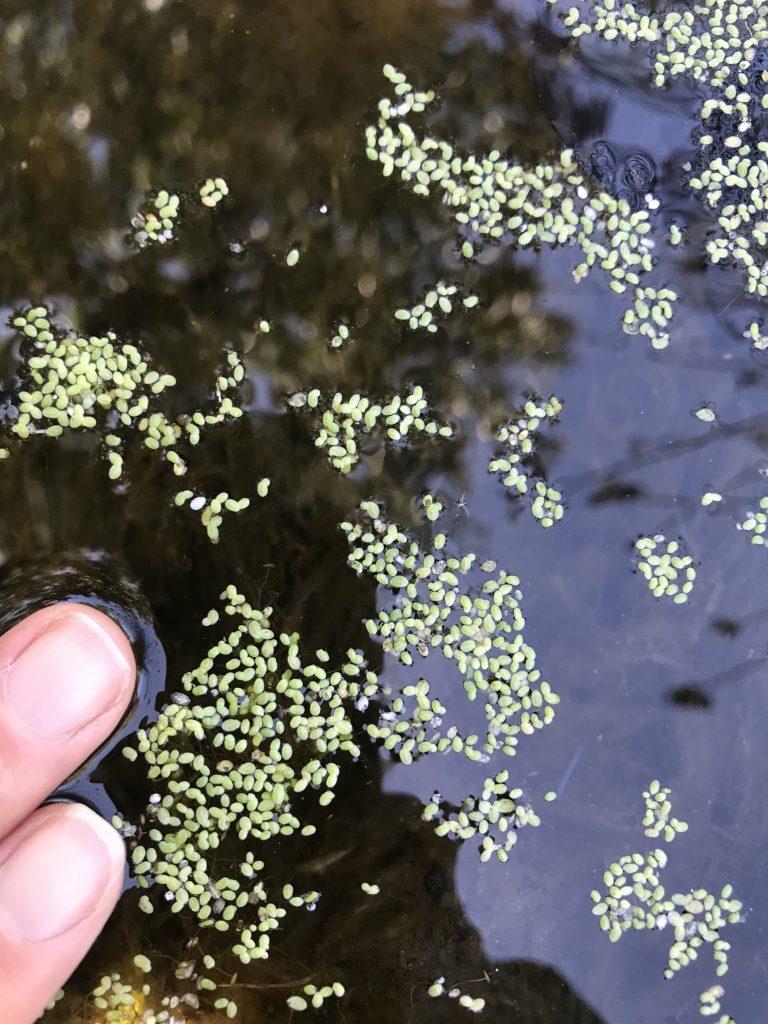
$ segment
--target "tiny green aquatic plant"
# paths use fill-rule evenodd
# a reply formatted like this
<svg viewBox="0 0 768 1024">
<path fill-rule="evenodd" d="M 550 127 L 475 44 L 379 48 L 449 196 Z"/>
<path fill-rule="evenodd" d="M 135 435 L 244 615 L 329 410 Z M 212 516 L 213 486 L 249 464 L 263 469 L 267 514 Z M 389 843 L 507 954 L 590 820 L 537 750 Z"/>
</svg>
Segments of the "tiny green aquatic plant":
<svg viewBox="0 0 768 1024">
<path fill-rule="evenodd" d="M 192 200 L 191 196 L 179 190 L 174 191 L 159 189 L 148 194 L 131 222 L 130 240 L 137 248 L 142 249 L 156 245 L 165 245 L 175 240 L 183 211 L 186 203 Z M 207 209 L 215 209 L 229 193 L 228 185 L 222 177 L 206 178 L 193 196 L 197 203 Z"/>
<path fill-rule="evenodd" d="M 139 904 L 148 913 L 154 908 L 150 895 L 159 891 L 175 912 L 192 912 L 201 928 L 233 933 L 232 952 L 244 964 L 269 956 L 270 936 L 290 907 L 313 907 L 320 893 L 296 893 L 288 883 L 273 899 L 261 874 L 264 864 L 254 856 L 255 845 L 278 836 L 312 835 L 316 827 L 297 818 L 293 805 L 300 793 L 316 791 L 321 808 L 330 804 L 341 769 L 339 759 L 360 756 L 348 713 L 355 701 L 376 695 L 379 685 L 359 652 L 350 649 L 340 668 L 331 669 L 327 652 L 319 649 L 311 660 L 301 656 L 298 634 L 274 633 L 270 609 L 256 609 L 231 585 L 222 596 L 226 630 L 197 668 L 187 673 L 154 724 L 138 731 L 135 745 L 123 749 L 130 761 L 141 759 L 158 794 L 149 802 L 131 844 L 131 858 L 138 885 L 147 898 Z M 239 849 L 238 861 L 222 876 L 216 866 L 215 851 L 226 838 Z M 204 623 L 212 627 L 219 622 L 219 611 L 212 609 Z"/>
<path fill-rule="evenodd" d="M 633 305 L 624 315 L 623 323 L 625 332 L 631 334 L 640 334 L 648 338 L 654 349 L 665 349 L 669 343 L 669 328 L 674 314 L 673 303 L 677 302 L 678 295 L 669 288 L 653 288 L 649 286 L 635 288 Z"/>
<path fill-rule="evenodd" d="M 618 294 L 630 293 L 638 303 L 645 302 L 641 282 L 655 265 L 649 210 L 657 203 L 634 211 L 627 200 L 595 188 L 580 167 L 573 150 L 565 149 L 553 163 L 524 167 L 495 150 L 485 154 L 461 153 L 446 139 L 423 134 L 414 125 L 414 116 L 423 114 L 435 99 L 434 91 L 417 91 L 400 71 L 388 64 L 383 73 L 393 87 L 394 97 L 379 100 L 377 122 L 365 129 L 367 157 L 380 164 L 384 177 L 395 175 L 418 196 L 427 197 L 436 191 L 450 210 L 459 231 L 459 251 L 465 260 L 472 261 L 480 244 L 505 241 L 520 248 L 569 245 L 580 248 L 583 258 L 573 269 L 574 280 L 581 281 L 597 266 L 608 276 L 610 288 Z M 636 333 L 637 315 L 624 326 Z M 664 312 L 670 303 L 667 295 L 658 306 Z M 402 310 L 402 318 L 411 320 L 412 311 Z M 658 348 L 664 334 L 655 333 Z"/>
<path fill-rule="evenodd" d="M 752 342 L 752 345 L 755 350 L 762 352 L 768 349 L 768 334 L 765 329 L 765 324 L 762 318 L 751 322 L 748 326 L 743 336 Z"/>
<path fill-rule="evenodd" d="M 225 179 L 219 177 L 214 178 L 207 178 L 199 188 L 198 193 L 199 200 L 202 205 L 209 208 L 215 208 L 229 193 L 229 189 Z"/>
<path fill-rule="evenodd" d="M 460 299 L 460 285 L 446 282 L 441 280 L 429 287 L 420 301 L 410 308 L 397 308 L 394 313 L 395 319 L 403 323 L 411 330 L 423 329 L 434 334 L 438 329 L 439 319 L 451 316 L 457 302 L 461 302 L 460 308 L 467 310 L 473 309 L 480 303 L 477 295 L 469 293 Z"/>
<path fill-rule="evenodd" d="M 532 395 L 522 408 L 515 413 L 511 419 L 500 426 L 496 433 L 496 439 L 502 447 L 489 461 L 488 468 L 490 473 L 498 475 L 502 483 L 512 495 L 532 495 L 531 512 L 543 527 L 550 527 L 562 519 L 565 509 L 560 491 L 547 485 L 543 480 L 535 479 L 535 456 L 537 436 L 544 422 L 556 423 L 564 404 L 554 395 L 545 401 Z"/>
<path fill-rule="evenodd" d="M 728 972 L 731 945 L 721 934 L 727 927 L 742 922 L 742 903 L 733 897 L 732 885 L 724 885 L 718 896 L 701 887 L 668 895 L 660 877 L 669 862 L 666 851 L 657 848 L 645 853 L 626 854 L 608 866 L 603 877 L 605 891 L 591 891 L 592 912 L 612 943 L 618 941 L 629 931 L 662 931 L 670 928 L 672 935 L 664 976 L 669 979 L 696 959 L 703 946 L 710 946 L 716 966 L 715 973 L 719 979 Z M 671 816 L 671 791 L 655 779 L 644 793 L 646 813 L 642 823 L 649 838 L 662 838 L 669 844 L 688 827 Z M 702 1013 L 713 1014 L 720 1010 L 719 997 L 713 1000 L 702 997 Z"/>
<path fill-rule="evenodd" d="M 671 816 L 671 789 L 662 786 L 658 780 L 653 780 L 643 795 L 646 805 L 646 812 L 643 819 L 643 823 L 645 835 L 650 838 L 658 838 L 662 836 L 667 843 L 672 842 L 678 833 L 682 833 L 688 830 L 688 824 Z"/>
<path fill-rule="evenodd" d="M 668 541 L 662 533 L 657 535 L 640 537 L 634 544 L 636 554 L 635 563 L 637 569 L 644 577 L 652 594 L 658 599 L 665 597 L 670 599 L 676 604 L 683 604 L 687 602 L 696 580 L 696 571 L 692 557 L 686 550 L 682 540 Z"/>
<path fill-rule="evenodd" d="M 764 5 L 741 0 L 699 0 L 682 9 L 671 3 L 652 13 L 634 3 L 586 0 L 563 15 L 563 24 L 574 38 L 594 34 L 609 42 L 642 43 L 650 47 L 653 85 L 661 88 L 676 79 L 685 78 L 712 91 L 699 107 L 698 159 L 686 165 L 689 189 L 713 216 L 714 226 L 705 243 L 706 256 L 714 264 L 729 264 L 743 271 L 748 293 L 762 299 L 768 298 L 768 259 L 766 255 L 768 203 L 768 144 L 765 140 L 765 114 L 768 108 L 768 16 Z"/>
<path fill-rule="evenodd" d="M 14 445 L 38 437 L 58 438 L 69 432 L 94 434 L 99 437 L 109 479 L 116 483 L 124 478 L 126 453 L 132 448 L 142 447 L 156 453 L 176 477 L 186 476 L 194 451 L 205 431 L 243 416 L 239 393 L 245 377 L 245 367 L 235 351 L 228 352 L 215 380 L 209 406 L 171 418 L 160 407 L 164 396 L 176 386 L 175 376 L 156 370 L 140 346 L 124 341 L 111 331 L 101 336 L 82 336 L 55 323 L 48 308 L 43 305 L 16 310 L 10 321 L 20 340 L 20 363 L 11 392 L 11 406 L 15 414 L 5 419 L 0 430 L 0 459 L 10 458 Z M 236 502 L 226 494 L 207 498 L 189 489 L 177 493 L 174 504 L 198 506 L 211 541 L 217 541 L 222 511 L 238 512 L 248 507 L 249 498 Z M 257 486 L 257 494 L 264 498 L 270 483 L 265 477 Z"/>
<path fill-rule="evenodd" d="M 349 327 L 346 323 L 340 323 L 335 329 L 333 334 L 328 344 L 330 349 L 341 349 L 345 344 L 351 340 L 351 333 Z"/>
<path fill-rule="evenodd" d="M 466 841 L 480 835 L 480 859 L 485 862 L 495 855 L 502 862 L 507 862 L 509 853 L 516 843 L 518 829 L 528 825 L 535 827 L 540 824 L 540 820 L 533 810 L 522 802 L 523 792 L 520 788 L 509 789 L 509 772 L 505 770 L 485 780 L 480 798 L 470 796 L 464 799 L 457 810 L 451 811 L 441 801 L 439 794 L 434 795 L 423 811 L 423 820 L 435 823 L 435 835 Z"/>
<path fill-rule="evenodd" d="M 439 998 L 445 996 L 451 999 L 456 999 L 460 1006 L 474 1013 L 481 1013 L 485 1007 L 485 999 L 478 997 L 473 997 L 467 994 L 463 994 L 457 985 L 446 989 L 445 981 L 445 977 L 441 976 L 434 981 L 428 988 L 427 993 L 431 998 Z"/>
<path fill-rule="evenodd" d="M 768 542 L 765 535 L 768 528 L 768 495 L 760 499 L 758 509 L 748 511 L 744 519 L 737 524 L 737 529 L 747 534 L 750 543 L 756 546 L 765 546 Z"/>
<path fill-rule="evenodd" d="M 331 465 L 341 473 L 348 474 L 355 468 L 361 456 L 361 448 L 366 438 L 376 434 L 388 444 L 397 446 L 408 442 L 411 436 L 417 434 L 437 438 L 450 438 L 453 434 L 453 428 L 432 418 L 423 388 L 417 385 L 404 395 L 396 394 L 380 403 L 358 393 L 346 396 L 338 392 L 332 395 L 325 395 L 318 389 L 296 393 L 288 398 L 290 408 L 305 409 L 311 412 L 315 428 L 314 443 L 317 448 L 324 450 Z"/>
<path fill-rule="evenodd" d="M 210 499 L 202 495 L 196 495 L 192 490 L 185 490 L 177 493 L 174 498 L 174 503 L 178 508 L 186 504 L 191 510 L 200 512 L 201 523 L 206 530 L 209 540 L 216 545 L 219 541 L 221 527 L 224 512 L 238 513 L 250 507 L 250 499 L 244 498 L 239 500 L 231 497 L 227 492 L 221 492 Z"/>
<path fill-rule="evenodd" d="M 180 211 L 181 199 L 180 194 L 162 189 L 147 197 L 132 221 L 131 239 L 138 248 L 145 248 L 154 244 L 163 245 L 173 240 Z"/>
<path fill-rule="evenodd" d="M 320 1009 L 326 1000 L 333 997 L 342 998 L 345 994 L 345 988 L 340 982 L 336 981 L 319 987 L 311 983 L 307 984 L 302 991 L 303 995 L 295 995 L 287 998 L 286 1004 L 291 1011 L 302 1012 L 309 1008 Z"/>
<path fill-rule="evenodd" d="M 406 764 L 416 756 L 435 753 L 461 752 L 472 761 L 483 761 L 498 750 L 513 757 L 521 735 L 530 735 L 552 722 L 559 699 L 536 666 L 536 652 L 525 640 L 519 578 L 484 561 L 475 572 L 475 554 L 446 555 L 447 536 L 439 531 L 428 545 L 421 545 L 396 524 L 387 520 L 379 502 L 363 501 L 357 517 L 341 524 L 350 548 L 348 563 L 357 574 L 370 574 L 389 597 L 365 624 L 369 635 L 406 667 L 437 653 L 456 666 L 468 702 L 482 697 L 485 714 L 485 735 L 462 736 L 457 726 L 446 722 L 447 712 L 431 693 L 426 679 L 403 689 L 392 714 L 368 726 L 369 733 Z M 435 501 L 421 503 L 432 509 Z"/>
</svg>

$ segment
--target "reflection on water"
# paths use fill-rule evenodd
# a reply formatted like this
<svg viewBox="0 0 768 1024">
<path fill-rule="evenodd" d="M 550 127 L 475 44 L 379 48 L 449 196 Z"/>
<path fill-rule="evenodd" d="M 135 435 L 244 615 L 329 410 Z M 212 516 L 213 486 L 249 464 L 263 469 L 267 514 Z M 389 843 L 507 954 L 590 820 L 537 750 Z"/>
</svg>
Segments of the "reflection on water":
<svg viewBox="0 0 768 1024">
<path fill-rule="evenodd" d="M 338 525 L 365 496 L 376 495 L 404 523 L 426 488 L 444 495 L 453 540 L 521 576 L 528 636 L 562 702 L 557 720 L 507 765 L 520 788 L 557 789 L 559 800 L 538 808 L 543 825 L 523 832 L 508 864 L 480 864 L 475 848 L 442 841 L 420 819 L 420 805 L 435 790 L 457 803 L 490 773 L 457 757 L 395 766 L 367 744 L 313 840 L 285 840 L 271 854 L 301 884 L 324 892 L 314 913 L 293 913 L 270 958 L 226 980 L 248 1022 L 289 1019 L 284 999 L 308 981 L 342 980 L 349 996 L 327 1003 L 320 1016 L 347 1021 L 454 1021 L 468 1012 L 425 991 L 438 976 L 487 1002 L 481 1021 L 656 1023 L 693 1020 L 712 971 L 704 961 L 663 983 L 667 944 L 660 935 L 630 935 L 610 946 L 592 918 L 589 896 L 609 859 L 638 848 L 644 786 L 656 776 L 673 789 L 676 812 L 691 825 L 670 852 L 671 887 L 734 885 L 748 912 L 734 932 L 726 1009 L 742 1024 L 765 1005 L 766 907 L 762 881 L 768 830 L 763 810 L 768 761 L 762 556 L 735 527 L 762 494 L 758 470 L 768 463 L 766 368 L 741 333 L 754 313 L 737 274 L 702 265 L 698 247 L 658 247 L 660 271 L 681 297 L 670 347 L 662 353 L 621 331 L 622 302 L 597 277 L 573 284 L 571 250 L 516 253 L 504 246 L 485 248 L 473 265 L 458 259 L 451 217 L 438 203 L 401 190 L 366 159 L 361 135 L 383 90 L 381 66 L 390 61 L 442 98 L 429 127 L 464 151 L 500 149 L 523 161 L 545 160 L 565 142 L 586 160 L 599 144 L 615 181 L 633 181 L 632 153 L 648 154 L 665 215 L 685 215 L 693 239 L 705 231 L 700 208 L 681 188 L 680 165 L 690 157 L 696 93 L 686 85 L 650 92 L 642 51 L 564 47 L 550 13 L 533 0 L 337 0 L 76 2 L 6 6 L 0 15 L 0 227 L 2 308 L 47 300 L 78 330 L 134 338 L 177 378 L 179 409 L 200 406 L 227 344 L 244 352 L 248 371 L 247 418 L 211 434 L 200 448 L 200 482 L 213 492 L 250 493 L 262 476 L 272 479 L 269 497 L 225 524 L 220 545 L 211 547 L 197 521 L 172 507 L 173 482 L 148 452 L 130 455 L 126 486 L 113 491 L 88 439 L 26 443 L 0 471 L 4 625 L 30 605 L 69 593 L 105 603 L 145 646 L 147 683 L 134 714 L 146 714 L 157 693 L 164 655 L 171 687 L 201 657 L 200 619 L 229 581 L 301 631 L 304 644 L 337 653 L 361 645 L 393 689 L 404 679 L 367 639 L 360 620 L 376 608 L 375 588 L 346 569 L 347 546 Z M 419 383 L 428 387 L 431 408 L 458 426 L 452 442 L 400 451 L 367 449 L 355 474 L 342 479 L 314 447 L 306 422 L 285 407 L 284 396 L 313 387 L 386 395 Z M 528 391 L 564 399 L 562 419 L 539 452 L 542 473 L 560 485 L 569 505 L 562 523 L 545 532 L 486 470 L 496 428 Z M 135 977 L 130 958 L 140 950 L 154 956 L 153 984 L 173 991 L 173 965 L 194 954 L 199 937 L 167 910 L 139 916 L 133 887 L 50 1020 L 77 1020 L 83 997 L 105 970 Z M 173 243 L 135 251 L 125 238 L 147 189 L 188 189 L 212 175 L 224 177 L 231 193 L 214 213 L 184 218 Z M 684 538 L 697 563 L 697 586 L 685 607 L 657 604 L 631 570 L 634 539 L 660 533 Z M 150 791 L 118 754 L 116 740 L 69 787 L 106 810 L 136 815 Z M 437 331 L 410 332 L 393 319 L 440 279 L 481 297 L 478 309 L 437 321 Z M 326 343 L 342 321 L 352 339 L 331 352 Z M 16 352 L 9 342 L 2 350 L 4 377 L 13 372 Z M 718 412 L 712 425 L 690 415 L 707 402 Z M 700 495 L 712 488 L 725 500 L 702 509 Z M 436 689 L 456 682 L 429 664 Z M 380 884 L 376 899 L 360 891 L 360 878 Z M 292 269 L 283 260 L 294 246 L 302 255 Z"/>
</svg>

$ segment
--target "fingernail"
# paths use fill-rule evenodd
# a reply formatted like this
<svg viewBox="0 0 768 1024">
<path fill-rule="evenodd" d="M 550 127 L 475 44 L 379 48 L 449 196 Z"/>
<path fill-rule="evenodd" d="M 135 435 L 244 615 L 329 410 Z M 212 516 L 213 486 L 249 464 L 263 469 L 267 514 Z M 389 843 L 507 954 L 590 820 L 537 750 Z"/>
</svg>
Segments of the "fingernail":
<svg viewBox="0 0 768 1024">
<path fill-rule="evenodd" d="M 8 710 L 36 734 L 48 737 L 61 737 L 73 734 L 117 704 L 127 705 L 134 684 L 135 666 L 129 643 L 116 624 L 101 612 L 86 606 L 70 604 L 37 612 L 12 630 L 0 642 L 12 652 L 2 685 L 3 711 Z M 16 635 L 26 641 L 18 653 L 13 650 Z M 36 615 L 42 620 L 42 628 L 35 633 Z"/>
<path fill-rule="evenodd" d="M 0 867 L 0 930 L 8 938 L 32 942 L 49 939 L 68 931 L 100 907 L 106 895 L 116 894 L 118 881 L 122 874 L 125 853 L 122 841 L 115 831 L 92 811 L 77 805 L 70 805 L 63 809 L 42 810 L 47 819 L 36 828 L 32 826 L 29 833 Z"/>
</svg>

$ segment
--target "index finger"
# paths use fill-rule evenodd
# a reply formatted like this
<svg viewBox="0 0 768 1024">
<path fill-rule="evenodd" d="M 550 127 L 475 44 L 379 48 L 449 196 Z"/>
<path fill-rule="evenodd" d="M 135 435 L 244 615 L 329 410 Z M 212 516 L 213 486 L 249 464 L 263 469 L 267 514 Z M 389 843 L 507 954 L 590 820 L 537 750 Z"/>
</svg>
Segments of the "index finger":
<svg viewBox="0 0 768 1024">
<path fill-rule="evenodd" d="M 37 806 L 101 744 L 116 727 L 130 701 L 135 683 L 136 665 L 130 643 L 120 628 L 105 614 L 81 603 L 62 603 L 38 610 L 0 637 L 0 837 L 8 833 Z"/>
</svg>

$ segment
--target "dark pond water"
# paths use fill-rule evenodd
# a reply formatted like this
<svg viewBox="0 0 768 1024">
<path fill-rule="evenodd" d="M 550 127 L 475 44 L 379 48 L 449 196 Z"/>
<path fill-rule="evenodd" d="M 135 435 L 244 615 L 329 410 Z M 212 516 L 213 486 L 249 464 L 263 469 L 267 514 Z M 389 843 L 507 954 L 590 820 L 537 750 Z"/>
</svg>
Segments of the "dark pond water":
<svg viewBox="0 0 768 1024">
<path fill-rule="evenodd" d="M 424 990 L 438 975 L 487 1001 L 481 1021 L 529 1024 L 670 1024 L 698 1019 L 698 994 L 714 980 L 709 956 L 665 983 L 666 938 L 632 932 L 611 946 L 592 916 L 589 896 L 611 859 L 649 846 L 642 835 L 642 789 L 656 776 L 673 789 L 676 811 L 691 827 L 670 849 L 669 890 L 733 883 L 746 919 L 729 933 L 733 946 L 724 1007 L 742 1024 L 762 1018 L 766 1006 L 768 778 L 765 560 L 734 526 L 763 493 L 758 470 L 768 462 L 768 371 L 741 334 L 754 314 L 737 273 L 706 268 L 698 247 L 657 247 L 662 273 L 682 297 L 671 344 L 663 353 L 621 332 L 622 303 L 597 275 L 578 285 L 571 280 L 574 250 L 519 254 L 505 245 L 485 248 L 472 266 L 457 258 L 453 223 L 440 201 L 407 194 L 366 159 L 361 135 L 386 89 L 380 67 L 390 61 L 442 98 L 429 124 L 463 149 L 501 149 L 524 161 L 546 160 L 566 142 L 586 154 L 597 140 L 653 158 L 662 207 L 702 226 L 701 211 L 681 190 L 680 167 L 691 155 L 697 96 L 692 88 L 648 89 L 646 54 L 603 46 L 563 47 L 550 12 L 533 0 L 201 0 L 195 4 L 165 0 L 1 4 L 0 9 L 0 304 L 6 310 L 45 300 L 80 331 L 114 330 L 136 340 L 179 380 L 178 405 L 199 405 L 227 344 L 244 351 L 249 375 L 247 418 L 212 433 L 199 452 L 198 478 L 213 489 L 250 494 L 263 476 L 272 478 L 270 497 L 227 523 L 215 548 L 195 518 L 172 509 L 170 476 L 149 454 L 132 456 L 126 485 L 112 487 L 87 435 L 24 445 L 0 470 L 4 623 L 46 600 L 69 595 L 101 602 L 125 623 L 144 659 L 141 697 L 125 732 L 154 711 L 166 657 L 169 689 L 205 652 L 199 621 L 229 582 L 275 611 L 311 647 L 365 646 L 387 682 L 404 678 L 368 641 L 360 621 L 377 607 L 375 588 L 349 571 L 339 522 L 372 493 L 405 523 L 414 521 L 414 499 L 428 488 L 446 495 L 452 541 L 520 575 L 529 639 L 562 702 L 557 719 L 508 765 L 522 789 L 558 789 L 558 802 L 538 806 L 543 826 L 523 831 L 508 864 L 480 864 L 475 846 L 440 841 L 420 818 L 420 804 L 436 787 L 450 800 L 477 791 L 487 767 L 451 757 L 396 767 L 367 744 L 313 840 L 280 843 L 282 868 L 324 894 L 314 914 L 295 914 L 275 940 L 273 956 L 228 980 L 246 1024 L 290 1019 L 284 999 L 309 980 L 340 979 L 349 993 L 319 1010 L 318 1019 L 393 1024 L 469 1019 L 452 999 L 428 999 Z M 284 407 L 285 395 L 312 385 L 385 394 L 413 383 L 428 385 L 432 407 L 458 425 L 453 442 L 367 456 L 352 478 L 341 478 L 315 450 L 305 422 Z M 568 507 L 563 523 L 546 532 L 486 471 L 494 426 L 527 390 L 563 398 L 566 407 L 539 454 L 547 477 L 562 487 Z M 134 979 L 133 954 L 152 954 L 154 985 L 174 991 L 173 968 L 197 939 L 190 922 L 165 912 L 139 916 L 130 879 L 123 903 L 50 1021 L 93 1020 L 82 999 L 106 970 Z M 171 245 L 134 251 L 123 240 L 146 189 L 190 189 L 212 172 L 226 177 L 231 195 L 215 216 L 189 216 Z M 699 565 L 692 601 L 680 608 L 655 601 L 631 566 L 631 545 L 638 535 L 684 536 Z M 67 789 L 110 813 L 135 814 L 148 799 L 147 781 L 109 747 Z M 436 334 L 403 331 L 391 314 L 440 278 L 460 281 L 482 298 L 478 311 L 444 321 Z M 324 344 L 340 317 L 354 325 L 355 343 L 335 353 Z M 701 508 L 700 495 L 713 485 L 725 498 L 713 511 Z M 707 401 L 720 417 L 713 427 L 690 415 Z M 10 381 L 18 354 L 8 339 L 1 360 Z M 286 270 L 282 255 L 294 243 L 303 251 L 298 267 Z M 378 901 L 360 893 L 360 877 L 381 883 Z M 264 316 L 273 324 L 269 336 L 254 327 Z"/>
</svg>

